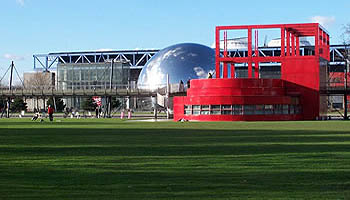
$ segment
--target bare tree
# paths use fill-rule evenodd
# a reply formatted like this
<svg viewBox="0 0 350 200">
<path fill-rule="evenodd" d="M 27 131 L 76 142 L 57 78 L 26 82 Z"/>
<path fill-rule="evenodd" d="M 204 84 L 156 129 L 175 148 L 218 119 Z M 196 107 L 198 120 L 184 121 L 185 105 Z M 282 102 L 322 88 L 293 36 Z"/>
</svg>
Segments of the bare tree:
<svg viewBox="0 0 350 200">
<path fill-rule="evenodd" d="M 344 47 L 344 52 L 342 52 L 342 53 L 344 57 L 345 62 L 347 62 L 346 67 L 349 62 L 350 52 L 349 53 L 350 47 L 350 23 L 349 23 L 345 25 L 343 25 L 343 32 L 341 36 L 343 44 L 345 48 Z M 347 71 L 348 73 L 348 70 Z"/>
<path fill-rule="evenodd" d="M 52 81 L 51 73 L 41 72 L 38 72 L 34 73 L 29 73 L 24 75 L 24 83 L 26 88 L 39 89 L 48 89 L 54 86 L 53 79 Z"/>
<path fill-rule="evenodd" d="M 343 32 L 341 36 L 342 40 L 343 40 L 343 44 L 345 45 L 349 45 L 350 43 L 350 23 L 349 23 L 343 26 Z"/>
<path fill-rule="evenodd" d="M 349 67 L 350 59 L 349 61 L 350 38 L 350 23 L 349 23 L 343 26 L 343 32 L 341 36 L 343 41 L 344 48 L 343 57 L 345 62 L 344 71 L 344 92 L 345 90 L 344 97 L 344 118 L 345 120 L 349 119 L 348 114 L 348 92 L 348 79 Z"/>
</svg>

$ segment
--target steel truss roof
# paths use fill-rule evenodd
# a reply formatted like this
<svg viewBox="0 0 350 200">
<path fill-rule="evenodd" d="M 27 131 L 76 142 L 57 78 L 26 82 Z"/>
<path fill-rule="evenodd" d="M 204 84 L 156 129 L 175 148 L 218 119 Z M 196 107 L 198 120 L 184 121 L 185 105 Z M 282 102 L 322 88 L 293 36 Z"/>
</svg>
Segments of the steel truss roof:
<svg viewBox="0 0 350 200">
<path fill-rule="evenodd" d="M 51 68 L 56 67 L 57 63 L 96 63 L 105 62 L 109 60 L 114 59 L 118 61 L 129 62 L 130 67 L 137 68 L 142 68 L 145 64 L 155 53 L 160 50 L 122 50 L 120 51 L 102 51 L 80 52 L 66 52 L 43 54 L 37 54 L 33 56 L 34 69 L 42 69 L 47 71 Z"/>
<path fill-rule="evenodd" d="M 39 54 L 33 55 L 34 69 L 42 69 L 47 71 L 51 68 L 55 67 L 57 63 L 91 63 L 106 62 L 107 60 L 114 59 L 122 61 L 128 61 L 129 65 L 134 68 L 142 68 L 145 64 L 153 55 L 160 50 L 122 50 L 120 51 L 112 51 L 68 52 L 64 52 L 44 54 Z M 346 49 L 350 49 L 350 46 L 340 45 L 330 45 L 330 65 L 344 65 L 344 53 Z M 263 47 L 259 49 L 259 56 L 263 57 L 280 55 L 281 51 L 280 47 Z M 247 57 L 247 49 L 236 49 L 234 50 L 228 50 L 228 55 L 232 57 Z M 313 53 L 313 48 L 315 47 L 309 46 L 300 47 L 301 55 L 309 55 Z"/>
</svg>

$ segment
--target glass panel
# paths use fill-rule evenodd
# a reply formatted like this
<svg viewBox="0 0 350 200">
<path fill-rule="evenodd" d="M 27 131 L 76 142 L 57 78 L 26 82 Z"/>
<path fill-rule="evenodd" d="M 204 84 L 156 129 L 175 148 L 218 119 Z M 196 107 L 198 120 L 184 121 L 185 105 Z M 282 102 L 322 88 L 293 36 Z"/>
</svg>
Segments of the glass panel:
<svg viewBox="0 0 350 200">
<path fill-rule="evenodd" d="M 192 107 L 193 109 L 193 113 L 192 111 L 193 115 L 199 115 L 200 113 L 200 105 L 193 105 Z"/>
<path fill-rule="evenodd" d="M 205 110 L 203 111 L 202 109 L 201 114 L 202 115 L 209 115 L 209 110 Z"/>
<path fill-rule="evenodd" d="M 296 105 L 295 108 L 295 113 L 297 114 L 301 114 L 301 107 L 298 105 Z"/>
<path fill-rule="evenodd" d="M 193 115 L 199 115 L 200 113 L 200 111 L 198 110 L 193 110 Z"/>
<path fill-rule="evenodd" d="M 202 110 L 209 110 L 209 105 L 202 105 Z"/>
<path fill-rule="evenodd" d="M 200 110 L 200 105 L 193 105 L 193 110 Z"/>
<path fill-rule="evenodd" d="M 255 114 L 260 115 L 261 115 L 265 114 L 264 109 L 264 105 L 256 105 L 255 112 Z"/>
<path fill-rule="evenodd" d="M 230 110 L 222 110 L 221 114 L 222 112 L 222 115 L 231 115 L 232 113 L 232 111 Z"/>
<path fill-rule="evenodd" d="M 185 114 L 186 115 L 191 115 L 192 114 L 191 105 L 185 105 L 184 108 L 185 112 L 184 110 Z"/>
<path fill-rule="evenodd" d="M 274 105 L 274 114 L 282 114 L 282 105 Z"/>
<path fill-rule="evenodd" d="M 244 115 L 254 115 L 254 113 L 255 105 L 243 105 L 243 108 L 244 112 L 243 110 Z"/>
<path fill-rule="evenodd" d="M 211 108 L 213 110 L 220 110 L 220 105 L 212 105 Z"/>
<path fill-rule="evenodd" d="M 266 105 L 265 104 L 264 109 L 265 114 L 270 115 L 274 114 L 273 113 L 273 105 Z"/>
<path fill-rule="evenodd" d="M 290 114 L 295 114 L 295 106 L 294 105 L 290 105 Z"/>
<path fill-rule="evenodd" d="M 222 105 L 222 109 L 225 110 L 231 110 L 231 105 Z"/>
<path fill-rule="evenodd" d="M 185 115 L 191 115 L 191 110 L 185 110 Z"/>
<path fill-rule="evenodd" d="M 220 115 L 221 114 L 220 110 L 211 110 L 210 114 L 211 113 L 213 115 Z"/>
<path fill-rule="evenodd" d="M 283 114 L 289 114 L 289 106 L 287 105 L 283 105 Z"/>
<path fill-rule="evenodd" d="M 233 105 L 232 109 L 233 107 L 233 115 L 242 115 L 243 114 L 242 110 L 243 112 L 242 107 L 242 105 Z"/>
</svg>

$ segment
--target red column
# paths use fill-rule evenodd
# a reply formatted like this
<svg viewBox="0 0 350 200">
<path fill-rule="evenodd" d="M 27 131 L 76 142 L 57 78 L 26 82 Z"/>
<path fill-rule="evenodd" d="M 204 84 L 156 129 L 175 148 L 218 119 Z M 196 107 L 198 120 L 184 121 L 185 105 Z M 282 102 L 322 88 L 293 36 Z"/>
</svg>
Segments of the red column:
<svg viewBox="0 0 350 200">
<path fill-rule="evenodd" d="M 254 70 L 255 68 L 254 73 L 254 78 L 258 79 L 259 77 L 259 62 L 255 62 L 255 66 Z"/>
<path fill-rule="evenodd" d="M 281 28 L 281 56 L 284 57 L 285 55 L 285 28 L 283 28 L 285 27 Z"/>
<path fill-rule="evenodd" d="M 292 32 L 291 36 L 292 42 L 292 56 L 295 56 L 295 36 Z"/>
<path fill-rule="evenodd" d="M 300 40 L 299 36 L 296 36 L 296 55 L 299 56 L 300 56 Z"/>
<path fill-rule="evenodd" d="M 315 55 L 316 57 L 319 56 L 319 39 L 320 35 L 319 30 L 319 26 L 317 23 L 316 27 L 315 42 Z"/>
<path fill-rule="evenodd" d="M 224 62 L 223 67 L 223 78 L 228 78 L 228 66 L 227 62 Z"/>
<path fill-rule="evenodd" d="M 323 52 L 324 54 L 323 50 L 324 46 L 323 39 L 323 31 L 320 27 L 319 29 L 319 46 L 320 52 L 319 52 L 321 57 L 322 55 L 323 57 Z"/>
<path fill-rule="evenodd" d="M 235 63 L 231 63 L 231 78 L 235 78 Z"/>
<path fill-rule="evenodd" d="M 216 43 L 215 41 L 216 45 L 215 43 L 216 49 L 216 57 L 215 61 L 216 59 L 215 65 L 216 63 L 215 69 L 216 67 L 216 78 L 220 78 L 220 60 L 219 62 L 220 54 L 220 30 L 217 26 L 216 28 L 216 33 L 215 37 Z"/>
<path fill-rule="evenodd" d="M 322 30 L 322 42 L 323 46 L 322 44 L 323 52 L 323 57 L 325 58 L 329 57 L 326 55 L 330 53 L 328 52 L 327 51 L 327 42 L 326 35 L 327 35 L 325 31 Z"/>
<path fill-rule="evenodd" d="M 287 42 L 286 40 L 287 46 L 287 54 L 285 55 L 290 56 L 290 33 L 287 29 Z"/>
<path fill-rule="evenodd" d="M 252 78 L 252 29 L 250 28 L 248 28 L 248 78 Z"/>
<path fill-rule="evenodd" d="M 258 30 L 255 30 L 255 56 L 258 57 L 259 57 L 258 44 Z M 259 66 L 258 64 L 260 63 L 256 62 L 253 64 L 255 64 L 254 71 L 254 78 L 258 79 L 259 77 Z"/>
<path fill-rule="evenodd" d="M 327 49 L 326 47 L 327 51 L 326 49 L 327 53 L 327 59 L 330 60 L 330 47 L 329 36 L 326 32 L 326 43 Z"/>
<path fill-rule="evenodd" d="M 259 57 L 258 46 L 258 30 L 255 30 L 255 56 L 258 57 Z"/>
<path fill-rule="evenodd" d="M 228 56 L 227 47 L 227 32 L 225 29 L 224 34 L 224 57 L 226 58 Z M 228 76 L 228 66 L 227 62 L 224 62 L 223 65 L 223 78 L 227 78 Z"/>
</svg>

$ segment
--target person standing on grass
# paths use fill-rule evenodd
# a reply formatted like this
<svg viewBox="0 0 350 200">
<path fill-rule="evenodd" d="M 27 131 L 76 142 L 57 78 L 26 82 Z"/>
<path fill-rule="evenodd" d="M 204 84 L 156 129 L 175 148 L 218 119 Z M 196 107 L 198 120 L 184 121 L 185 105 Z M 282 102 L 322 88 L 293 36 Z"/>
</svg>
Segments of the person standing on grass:
<svg viewBox="0 0 350 200">
<path fill-rule="evenodd" d="M 100 110 L 98 105 L 96 105 L 95 112 L 95 117 L 98 118 L 99 118 L 99 110 Z"/>
<path fill-rule="evenodd" d="M 53 121 L 53 116 L 54 110 L 51 106 L 50 104 L 48 107 L 49 120 L 52 121 Z"/>
</svg>

